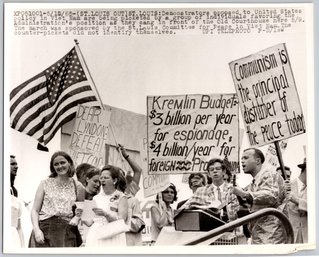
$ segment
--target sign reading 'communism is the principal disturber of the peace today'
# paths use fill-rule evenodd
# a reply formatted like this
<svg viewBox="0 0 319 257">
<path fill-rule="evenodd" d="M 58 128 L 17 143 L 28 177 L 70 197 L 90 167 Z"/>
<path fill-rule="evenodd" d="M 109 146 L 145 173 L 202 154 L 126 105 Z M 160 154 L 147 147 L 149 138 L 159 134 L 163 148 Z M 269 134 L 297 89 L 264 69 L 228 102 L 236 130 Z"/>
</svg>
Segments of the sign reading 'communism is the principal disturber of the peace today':
<svg viewBox="0 0 319 257">
<path fill-rule="evenodd" d="M 238 115 L 239 113 L 238 102 L 236 94 L 219 94 L 203 95 L 196 94 L 192 95 L 152 96 L 147 96 L 148 150 L 148 170 L 149 174 L 177 174 L 182 173 L 205 172 L 207 163 L 212 158 L 219 158 L 223 159 L 227 158 L 231 170 L 237 170 L 238 166 L 239 124 Z"/>
<path fill-rule="evenodd" d="M 251 146 L 260 146 L 292 137 L 300 134 L 305 133 L 305 119 L 301 107 L 298 94 L 296 87 L 288 54 L 285 44 L 279 44 L 252 55 L 234 61 L 229 64 L 238 97 L 239 103 L 246 128 L 246 132 Z"/>
</svg>

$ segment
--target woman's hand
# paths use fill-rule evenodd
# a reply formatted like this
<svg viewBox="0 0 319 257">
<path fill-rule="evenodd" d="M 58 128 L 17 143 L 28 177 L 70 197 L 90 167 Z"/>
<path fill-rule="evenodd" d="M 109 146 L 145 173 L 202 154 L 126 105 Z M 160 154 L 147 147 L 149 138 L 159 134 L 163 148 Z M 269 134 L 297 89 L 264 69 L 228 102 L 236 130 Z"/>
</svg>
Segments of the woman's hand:
<svg viewBox="0 0 319 257">
<path fill-rule="evenodd" d="M 121 152 L 122 156 L 126 159 L 127 159 L 129 155 L 128 154 L 126 151 L 126 149 L 122 146 L 124 145 L 118 144 L 119 147 L 118 148 Z"/>
<path fill-rule="evenodd" d="M 36 242 L 40 244 L 44 244 L 45 239 L 44 238 L 43 232 L 39 229 L 38 230 L 34 230 L 35 238 Z"/>
<path fill-rule="evenodd" d="M 82 216 L 83 211 L 84 210 L 80 208 L 76 208 L 75 211 L 75 216 L 80 217 Z"/>
<path fill-rule="evenodd" d="M 70 220 L 69 224 L 73 226 L 77 226 L 79 224 L 80 218 L 81 217 L 75 216 Z"/>
</svg>

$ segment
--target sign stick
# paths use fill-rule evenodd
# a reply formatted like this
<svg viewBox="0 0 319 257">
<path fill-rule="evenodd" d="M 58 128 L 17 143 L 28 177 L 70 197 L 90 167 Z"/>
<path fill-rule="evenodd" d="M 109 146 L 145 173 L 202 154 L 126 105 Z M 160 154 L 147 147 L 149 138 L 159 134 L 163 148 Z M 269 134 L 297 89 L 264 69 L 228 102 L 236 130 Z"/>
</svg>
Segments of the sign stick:
<svg viewBox="0 0 319 257">
<path fill-rule="evenodd" d="M 279 141 L 276 141 L 274 142 L 275 146 L 277 155 L 280 165 L 282 173 L 284 180 L 288 179 L 287 178 L 286 172 L 285 169 L 283 160 L 282 155 L 280 150 Z"/>
<path fill-rule="evenodd" d="M 115 141 L 116 146 L 119 147 L 119 145 L 117 141 L 117 139 L 115 133 L 113 129 L 112 123 L 110 121 L 110 128 Z M 121 158 L 122 162 L 124 162 L 124 158 L 120 150 L 119 149 L 118 147 L 119 154 Z"/>
<path fill-rule="evenodd" d="M 93 85 L 97 94 L 102 109 L 105 110 L 105 108 L 99 93 L 97 90 L 96 86 L 94 82 L 90 72 L 87 66 L 84 58 L 83 57 L 82 53 L 80 49 L 78 40 L 76 39 L 74 39 L 76 46 L 77 49 L 79 53 L 79 56 L 83 62 L 88 74 Z M 110 128 L 113 136 L 115 140 L 116 145 L 119 146 L 117 142 L 116 135 L 115 137 L 114 131 L 112 127 L 112 123 L 110 121 Z M 124 158 L 119 150 L 121 158 L 121 159 L 124 163 Z"/>
</svg>

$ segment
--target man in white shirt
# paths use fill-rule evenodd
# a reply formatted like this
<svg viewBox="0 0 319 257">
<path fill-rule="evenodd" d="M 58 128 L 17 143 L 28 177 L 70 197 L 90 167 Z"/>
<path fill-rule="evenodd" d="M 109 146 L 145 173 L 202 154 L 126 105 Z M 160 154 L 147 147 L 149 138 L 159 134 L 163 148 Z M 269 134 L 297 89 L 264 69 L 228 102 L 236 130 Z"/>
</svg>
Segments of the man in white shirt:
<svg viewBox="0 0 319 257">
<path fill-rule="evenodd" d="M 229 183 L 225 181 L 226 168 L 223 160 L 218 158 L 213 158 L 208 162 L 207 167 L 207 176 L 211 178 L 212 183 L 207 185 L 203 187 L 198 188 L 194 194 L 187 202 L 190 207 L 196 205 L 204 205 L 208 206 L 213 205 L 226 207 L 226 212 L 223 216 L 227 214 L 226 222 L 227 221 L 235 220 L 237 217 L 237 212 L 239 208 L 239 204 L 236 196 L 230 192 L 229 187 Z"/>
<path fill-rule="evenodd" d="M 15 155 L 10 155 L 10 178 L 11 186 L 10 190 L 11 198 L 11 239 L 10 246 L 14 248 L 18 248 L 23 247 L 25 246 L 23 230 L 22 229 L 21 223 L 22 209 L 22 205 L 21 201 L 17 198 L 18 196 L 18 192 L 16 188 L 14 186 L 14 180 L 17 174 L 18 168 L 18 166 Z"/>
<path fill-rule="evenodd" d="M 287 205 L 288 215 L 289 219 L 293 226 L 295 239 L 295 243 L 308 243 L 308 233 L 307 210 L 307 178 L 306 157 L 303 163 L 297 166 L 302 170 L 299 176 L 291 182 L 290 191 L 286 198 L 288 201 Z"/>
</svg>

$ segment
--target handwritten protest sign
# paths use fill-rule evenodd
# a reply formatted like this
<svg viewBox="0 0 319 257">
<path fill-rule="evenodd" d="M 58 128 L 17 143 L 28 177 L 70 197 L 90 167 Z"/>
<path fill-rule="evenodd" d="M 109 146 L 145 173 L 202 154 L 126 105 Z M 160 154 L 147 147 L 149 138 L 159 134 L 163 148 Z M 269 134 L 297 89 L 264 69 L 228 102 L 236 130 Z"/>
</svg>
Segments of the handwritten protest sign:
<svg viewBox="0 0 319 257">
<path fill-rule="evenodd" d="M 272 169 L 274 170 L 280 165 L 279 162 L 275 146 L 274 144 L 270 144 L 265 154 L 265 158 L 264 165 L 270 169 Z M 287 147 L 288 140 L 284 140 L 279 142 L 279 147 L 282 154 L 286 149 Z"/>
<path fill-rule="evenodd" d="M 304 133 L 305 133 L 305 120 L 301 108 L 287 51 L 285 44 L 279 44 L 244 58 L 233 61 L 229 64 L 237 93 L 250 144 L 253 146 L 260 146 Z"/>
<path fill-rule="evenodd" d="M 223 94 L 201 95 L 195 95 L 159 96 L 148 96 L 147 100 L 148 132 L 148 162 L 149 174 L 176 174 L 183 173 L 204 172 L 208 161 L 212 158 L 217 157 L 224 159 L 226 156 L 230 163 L 232 171 L 238 169 L 238 146 L 239 142 L 238 103 L 237 98 L 235 94 Z"/>
<path fill-rule="evenodd" d="M 165 190 L 170 184 L 169 176 L 167 175 L 149 175 L 147 172 L 147 168 L 148 164 L 147 159 L 147 139 L 145 138 L 141 144 L 141 149 L 140 153 L 141 155 L 142 163 L 143 169 L 142 167 L 143 173 L 142 172 L 143 179 L 143 183 L 144 197 L 146 198 L 156 194 Z"/>
<path fill-rule="evenodd" d="M 69 149 L 70 154 L 76 165 L 83 163 L 88 163 L 93 165 L 97 167 L 101 167 L 105 162 L 105 147 L 110 119 L 111 112 L 103 109 L 90 106 L 79 105 L 78 110 L 76 115 L 76 119 L 73 132 L 71 138 Z"/>
</svg>

